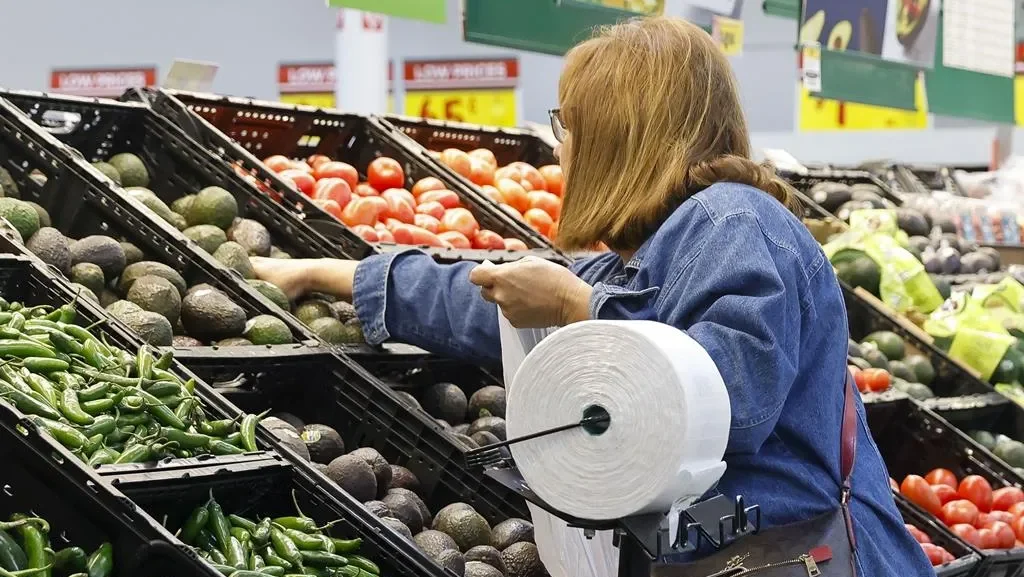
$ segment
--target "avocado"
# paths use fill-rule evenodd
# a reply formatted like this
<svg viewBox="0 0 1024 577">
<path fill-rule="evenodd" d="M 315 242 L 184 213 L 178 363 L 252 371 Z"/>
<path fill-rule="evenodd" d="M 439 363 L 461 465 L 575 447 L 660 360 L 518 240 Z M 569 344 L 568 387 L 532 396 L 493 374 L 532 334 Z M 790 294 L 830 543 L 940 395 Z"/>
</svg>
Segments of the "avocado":
<svg viewBox="0 0 1024 577">
<path fill-rule="evenodd" d="M 196 195 L 190 194 L 178 198 L 171 203 L 170 208 L 173 212 L 182 216 L 186 216 L 189 207 L 195 198 Z"/>
<path fill-rule="evenodd" d="M 430 510 L 422 499 L 414 492 L 408 489 L 396 487 L 383 492 L 386 494 L 401 494 L 406 496 L 413 501 L 416 505 L 422 518 L 424 527 L 429 527 L 432 521 L 432 516 Z"/>
<path fill-rule="evenodd" d="M 422 406 L 427 413 L 435 417 L 457 424 L 463 422 L 467 411 L 467 399 L 465 393 L 458 386 L 451 383 L 442 382 L 430 386 L 422 393 L 420 401 Z"/>
<path fill-rule="evenodd" d="M 37 203 L 30 201 L 23 201 L 27 204 L 33 208 L 36 212 L 39 218 L 41 228 L 42 227 L 48 227 L 52 226 L 52 222 L 49 214 L 42 206 Z"/>
<path fill-rule="evenodd" d="M 402 466 L 392 464 L 388 466 L 391 470 L 391 478 L 390 482 L 387 486 L 388 490 L 395 488 L 402 488 L 407 489 L 419 494 L 421 486 L 417 477 L 408 469 Z"/>
<path fill-rule="evenodd" d="M 382 523 L 386 525 L 407 539 L 412 541 L 413 536 L 410 530 L 400 521 L 392 517 L 382 517 L 381 519 Z"/>
<path fill-rule="evenodd" d="M 172 337 L 172 345 L 175 347 L 199 347 L 204 346 L 204 343 L 195 338 L 184 335 L 177 335 Z"/>
<path fill-rule="evenodd" d="M 354 306 L 350 303 L 338 300 L 329 304 L 331 310 L 331 314 L 341 322 L 346 323 L 354 319 L 358 320 Z"/>
<path fill-rule="evenodd" d="M 203 250 L 212 255 L 219 247 L 227 241 L 227 236 L 223 230 L 213 225 L 198 225 L 184 229 L 183 234 L 199 246 Z"/>
<path fill-rule="evenodd" d="M 125 189 L 129 196 L 140 202 L 154 214 L 158 217 L 166 222 L 173 224 L 171 216 L 176 214 L 152 191 L 143 187 L 130 187 Z"/>
<path fill-rule="evenodd" d="M 496 525 L 492 530 L 492 538 L 491 545 L 497 549 L 502 551 L 514 544 L 520 542 L 534 542 L 534 527 L 532 523 L 526 520 L 519 518 L 509 518 Z"/>
<path fill-rule="evenodd" d="M 929 232 L 930 228 L 926 218 L 921 212 L 910 208 L 901 207 L 896 210 L 897 224 L 898 228 L 902 230 L 911 236 L 926 236 Z"/>
<path fill-rule="evenodd" d="M 333 318 L 333 312 L 329 303 L 320 300 L 310 299 L 303 302 L 297 306 L 294 313 L 297 318 L 305 324 L 309 325 L 315 320 L 321 318 Z"/>
<path fill-rule="evenodd" d="M 862 343 L 863 358 L 873 367 L 889 370 L 888 359 L 873 343 L 863 342 Z"/>
<path fill-rule="evenodd" d="M 323 301 L 329 304 L 333 304 L 339 300 L 336 296 L 326 293 L 320 292 L 308 292 L 308 298 L 310 299 Z M 333 314 L 333 308 L 332 311 Z"/>
<path fill-rule="evenodd" d="M 897 361 L 902 359 L 905 354 L 905 344 L 902 338 L 898 335 L 890 331 L 877 331 L 866 336 L 863 342 L 867 343 L 873 343 L 885 356 L 888 361 Z"/>
<path fill-rule="evenodd" d="M 527 542 L 520 542 L 512 545 L 502 551 L 502 559 L 507 568 L 506 577 L 543 577 L 547 574 L 535 544 Z"/>
<path fill-rule="evenodd" d="M 377 450 L 367 447 L 356 449 L 348 454 L 364 460 L 370 465 L 374 473 L 378 489 L 380 494 L 384 494 L 391 481 L 391 470 L 388 462 Z M 410 530 L 417 531 L 410 524 Z M 399 515 L 398 519 L 403 519 Z"/>
<path fill-rule="evenodd" d="M 334 429 L 328 426 L 320 424 L 311 424 L 304 427 L 300 436 L 307 446 L 310 457 L 313 461 L 327 464 L 345 453 L 345 445 L 339 433 Z"/>
<path fill-rule="evenodd" d="M 266 228 L 260 223 L 254 220 L 244 218 L 239 220 L 227 230 L 227 235 L 228 239 L 237 243 L 246 249 L 249 255 L 256 256 L 266 257 L 270 256 L 271 248 L 271 239 L 270 234 Z"/>
<path fill-rule="evenodd" d="M 189 228 L 188 224 L 184 217 L 173 212 L 171 212 L 168 217 L 167 222 L 174 226 L 178 231 L 183 231 Z"/>
<path fill-rule="evenodd" d="M 105 311 L 116 318 L 120 318 L 121 316 L 134 313 L 143 312 L 143 309 L 134 303 L 126 300 L 119 300 L 105 307 Z"/>
<path fill-rule="evenodd" d="M 877 297 L 878 295 L 881 271 L 877 263 L 862 252 L 850 250 L 844 250 L 833 255 L 832 262 L 835 268 L 837 276 L 840 280 L 854 288 L 860 287 Z M 841 260 L 836 258 L 845 253 L 860 254 L 856 258 L 845 258 Z"/>
<path fill-rule="evenodd" d="M 465 551 L 477 545 L 486 545 L 491 543 L 491 530 L 486 520 L 473 509 L 454 509 L 442 516 L 440 512 L 435 520 L 435 528 L 451 536 L 459 546 L 459 551 Z"/>
<path fill-rule="evenodd" d="M 257 279 L 249 279 L 246 282 L 265 297 L 284 311 L 290 311 L 290 303 L 287 297 L 281 289 L 275 285 L 269 282 Z"/>
<path fill-rule="evenodd" d="M 363 504 L 365 508 L 377 517 L 394 517 L 393 513 L 387 505 L 381 501 L 377 500 L 371 500 L 373 501 L 368 501 Z"/>
<path fill-rule="evenodd" d="M 923 400 L 936 397 L 936 396 L 932 390 L 928 386 L 918 383 L 908 383 L 903 392 L 904 392 L 911 397 L 918 400 Z"/>
<path fill-rule="evenodd" d="M 356 326 L 342 324 L 341 322 L 331 317 L 326 317 L 313 320 L 308 326 L 312 331 L 325 341 L 332 344 L 347 344 L 364 342 L 361 330 Z"/>
<path fill-rule="evenodd" d="M 165 278 L 154 275 L 146 275 L 136 280 L 132 285 L 127 296 L 128 300 L 138 305 L 145 310 L 155 312 L 163 316 L 173 325 L 179 319 L 182 304 L 180 295 L 176 287 Z"/>
<path fill-rule="evenodd" d="M 915 374 L 914 381 L 927 385 L 931 385 L 935 377 L 935 370 L 927 357 L 920 354 L 912 354 L 905 357 L 903 361 Z"/>
<path fill-rule="evenodd" d="M 291 259 L 292 257 L 290 253 L 286 252 L 275 246 L 271 247 L 270 257 L 277 259 Z"/>
<path fill-rule="evenodd" d="M 460 434 L 464 435 L 467 434 L 470 424 L 471 423 L 465 423 L 451 427 L 450 432 L 454 434 Z"/>
<path fill-rule="evenodd" d="M 296 421 L 290 418 L 295 416 L 288 413 L 277 413 L 273 416 L 261 419 L 260 424 L 268 429 L 282 428 L 292 430 L 297 436 L 304 427 L 301 420 Z"/>
<path fill-rule="evenodd" d="M 848 339 L 848 357 L 862 357 L 863 353 L 858 343 L 852 339 Z"/>
<path fill-rule="evenodd" d="M 117 278 L 125 268 L 125 253 L 119 242 L 107 236 L 99 235 L 93 235 L 81 239 L 71 244 L 70 248 L 72 259 L 72 265 L 84 262 L 88 262 L 98 265 L 103 271 L 106 281 Z"/>
<path fill-rule="evenodd" d="M 310 456 L 306 446 L 298 434 L 293 428 L 276 427 L 269 430 L 284 446 L 304 459 L 309 462 Z"/>
<path fill-rule="evenodd" d="M 232 337 L 213 342 L 214 346 L 221 347 L 253 346 L 254 343 L 243 337 Z"/>
<path fill-rule="evenodd" d="M 993 453 L 1012 467 L 1024 467 L 1024 444 L 1012 440 L 1001 444 L 997 444 L 993 450 Z"/>
<path fill-rule="evenodd" d="M 477 562 L 484 563 L 498 570 L 501 574 L 505 574 L 506 568 L 501 558 L 501 551 L 493 546 L 487 545 L 479 545 L 471 548 L 463 554 L 467 562 Z M 492 532 L 492 541 L 493 539 L 493 530 Z"/>
<path fill-rule="evenodd" d="M 120 174 L 114 166 L 106 162 L 98 161 L 92 163 L 92 166 L 116 184 L 120 186 L 122 184 Z"/>
<path fill-rule="evenodd" d="M 172 344 L 172 328 L 168 320 L 163 316 L 157 313 L 139 309 L 126 312 L 119 315 L 111 311 L 111 314 L 121 321 L 136 333 L 142 340 L 151 345 L 158 346 L 168 346 Z M 118 302 L 111 306 L 116 306 Z"/>
<path fill-rule="evenodd" d="M 405 493 L 389 492 L 380 500 L 391 509 L 394 514 L 393 516 L 401 521 L 415 534 L 419 532 L 423 527 L 424 521 L 418 505 L 410 495 Z"/>
<path fill-rule="evenodd" d="M 220 245 L 213 254 L 214 258 L 223 264 L 228 268 L 238 272 L 244 279 L 252 279 L 256 277 L 255 272 L 249 259 L 249 255 L 242 246 L 232 241 L 228 241 Z"/>
<path fill-rule="evenodd" d="M 94 292 L 84 285 L 77 283 L 70 283 L 71 291 L 77 295 L 78 295 L 79 299 L 89 299 L 99 304 L 99 299 Z"/>
<path fill-rule="evenodd" d="M 137 279 L 147 275 L 158 276 L 164 278 L 172 283 L 178 291 L 180 296 L 184 297 L 187 290 L 187 286 L 185 280 L 176 270 L 165 264 L 154 261 L 141 261 L 127 266 L 122 273 L 118 282 L 118 290 L 121 294 L 126 296 L 131 288 L 131 286 Z"/>
<path fill-rule="evenodd" d="M 455 502 L 447 505 L 438 511 L 434 518 L 431 528 L 438 529 L 439 520 L 443 517 L 450 515 L 457 511 L 475 511 L 471 505 L 463 502 Z"/>
<path fill-rule="evenodd" d="M 71 273 L 71 254 L 68 240 L 59 230 L 49 227 L 42 227 L 30 238 L 25 245 L 27 249 L 47 264 L 51 266 L 66 276 Z"/>
<path fill-rule="evenodd" d="M 126 267 L 144 260 L 145 256 L 141 249 L 132 243 L 122 241 L 120 244 L 125 254 Z"/>
<path fill-rule="evenodd" d="M 995 438 L 990 432 L 982 430 L 974 430 L 966 433 L 979 444 L 991 451 L 995 449 L 996 443 Z"/>
<path fill-rule="evenodd" d="M 17 199 L 21 197 L 19 187 L 7 169 L 0 167 L 0 191 L 3 191 L 3 196 Z"/>
<path fill-rule="evenodd" d="M 475 420 L 481 416 L 481 411 L 486 410 L 490 415 L 505 418 L 506 398 L 506 392 L 504 387 L 493 385 L 482 387 L 482 388 L 473 393 L 468 402 L 468 407 L 467 416 L 470 421 Z"/>
<path fill-rule="evenodd" d="M 450 432 L 452 438 L 456 440 L 456 442 L 463 446 L 464 449 L 470 450 L 474 449 L 479 448 L 479 446 L 474 439 L 466 434 L 461 434 Z"/>
<path fill-rule="evenodd" d="M 256 345 L 268 345 L 285 344 L 293 342 L 291 332 L 287 325 L 280 319 L 271 315 L 257 315 L 247 321 L 242 335 Z"/>
<path fill-rule="evenodd" d="M 9 222 L 6 218 L 0 217 L 0 230 L 5 231 L 5 234 L 10 236 L 15 239 L 17 243 L 24 244 L 24 240 L 22 236 L 15 226 Z"/>
<path fill-rule="evenodd" d="M 452 537 L 445 533 L 437 530 L 427 529 L 417 533 L 413 539 L 418 548 L 432 558 L 437 558 L 443 551 L 452 550 L 458 550 L 458 545 Z"/>
<path fill-rule="evenodd" d="M 422 410 L 422 408 L 418 400 L 413 396 L 409 393 L 405 391 L 394 391 L 397 396 L 399 397 L 399 401 L 404 405 L 411 409 Z"/>
<path fill-rule="evenodd" d="M 465 561 L 463 556 L 459 551 L 452 549 L 448 549 L 439 554 L 436 560 L 443 568 L 454 573 L 459 576 L 463 576 L 465 572 Z"/>
<path fill-rule="evenodd" d="M 464 577 L 504 577 L 502 573 L 496 568 L 489 564 L 477 561 L 467 561 L 465 564 L 464 573 Z"/>
<path fill-rule="evenodd" d="M 23 239 L 30 239 L 41 227 L 39 216 L 35 209 L 23 201 L 13 198 L 0 198 L 0 216 L 9 221 L 12 226 L 16 229 Z"/>
<path fill-rule="evenodd" d="M 499 443 L 501 440 L 495 435 L 488 431 L 478 431 L 469 436 L 479 447 Z"/>
<path fill-rule="evenodd" d="M 376 480 L 372 467 L 363 459 L 357 456 L 349 455 L 343 455 L 331 461 L 328 467 L 327 476 L 345 491 L 361 502 L 369 501 L 375 498 L 377 493 Z"/>
<path fill-rule="evenodd" d="M 907 364 L 902 361 L 892 361 L 889 363 L 890 367 L 890 372 L 893 377 L 905 380 L 909 382 L 916 382 L 917 380 L 916 373 Z"/>
<path fill-rule="evenodd" d="M 471 424 L 467 432 L 470 436 L 480 431 L 486 431 L 491 433 L 503 441 L 506 439 L 506 425 L 503 418 L 490 416 L 485 416 L 477 419 Z"/>
<path fill-rule="evenodd" d="M 120 295 L 113 291 L 108 288 L 104 287 L 104 289 L 100 292 L 98 296 L 100 305 L 105 308 L 118 301 L 121 300 Z"/>
<path fill-rule="evenodd" d="M 807 193 L 814 201 L 828 212 L 833 213 L 843 204 L 852 200 L 852 192 L 849 186 L 845 184 L 836 182 L 827 181 L 815 184 Z"/>
<path fill-rule="evenodd" d="M 149 185 L 150 177 L 145 165 L 139 157 L 130 153 L 120 153 L 110 158 L 108 162 L 119 173 L 121 184 L 125 187 L 145 187 Z"/>
<path fill-rule="evenodd" d="M 104 273 L 98 265 L 87 262 L 83 262 L 75 265 L 71 268 L 70 279 L 71 281 L 85 286 L 95 293 L 101 292 L 105 287 Z"/>
<path fill-rule="evenodd" d="M 213 341 L 238 336 L 245 330 L 246 318 L 245 311 L 224 294 L 218 290 L 208 288 L 191 292 L 182 300 L 181 315 L 182 324 L 190 335 L 205 341 Z"/>
<path fill-rule="evenodd" d="M 1009 347 L 1004 354 L 997 367 L 989 379 L 992 384 L 1007 383 L 1014 383 L 1020 381 L 1022 368 L 1024 368 L 1024 359 L 1022 359 L 1020 351 L 1013 347 Z"/>
<path fill-rule="evenodd" d="M 185 216 L 189 226 L 204 224 L 210 224 L 226 230 L 232 225 L 234 220 L 238 215 L 238 207 L 237 202 L 233 195 L 225 189 L 216 186 L 212 186 L 203 189 L 199 192 L 188 206 Z"/>
</svg>

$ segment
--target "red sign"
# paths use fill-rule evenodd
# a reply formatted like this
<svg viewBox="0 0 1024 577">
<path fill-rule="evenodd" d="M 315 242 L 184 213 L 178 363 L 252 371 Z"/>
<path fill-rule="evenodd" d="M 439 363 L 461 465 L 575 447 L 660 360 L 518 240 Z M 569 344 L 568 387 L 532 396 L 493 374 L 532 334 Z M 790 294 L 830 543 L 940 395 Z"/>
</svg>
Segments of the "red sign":
<svg viewBox="0 0 1024 577">
<path fill-rule="evenodd" d="M 516 86 L 518 77 L 518 60 L 514 58 L 503 59 L 451 60 L 406 61 L 404 65 L 404 76 L 406 88 L 410 90 L 431 90 L 485 88 L 511 88 Z"/>
<path fill-rule="evenodd" d="M 280 94 L 295 93 L 333 93 L 335 89 L 335 67 L 333 63 L 306 63 L 304 64 L 280 64 L 278 81 Z M 392 91 L 393 75 L 393 63 L 389 61 L 389 91 Z"/>
<path fill-rule="evenodd" d="M 50 89 L 55 92 L 80 96 L 101 97 L 117 97 L 123 94 L 128 88 L 155 86 L 156 82 L 157 72 L 155 67 L 143 68 L 97 69 L 56 69 L 51 72 Z"/>
<path fill-rule="evenodd" d="M 378 32 L 383 31 L 384 21 L 383 17 L 381 15 L 364 12 L 362 14 L 362 25 L 364 30 Z"/>
</svg>

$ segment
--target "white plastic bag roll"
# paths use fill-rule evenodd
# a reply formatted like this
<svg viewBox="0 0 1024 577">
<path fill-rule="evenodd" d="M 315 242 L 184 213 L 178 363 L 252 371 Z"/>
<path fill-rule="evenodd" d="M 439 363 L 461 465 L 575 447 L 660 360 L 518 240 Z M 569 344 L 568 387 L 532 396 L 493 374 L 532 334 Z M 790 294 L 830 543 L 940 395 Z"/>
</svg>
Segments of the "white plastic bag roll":
<svg viewBox="0 0 1024 577">
<path fill-rule="evenodd" d="M 727 442 L 730 418 L 729 399 L 722 379 L 708 353 L 688 335 L 663 323 L 640 321 L 593 321 L 572 324 L 545 338 L 526 356 L 507 392 L 507 436 L 511 438 L 579 421 L 586 411 L 601 413 L 599 407 L 610 415 L 610 422 L 603 432 L 572 429 L 510 446 L 515 462 L 533 491 L 557 510 L 583 519 L 606 520 L 653 512 L 666 512 L 676 503 L 695 500 L 717 482 L 725 468 L 721 460 Z"/>
</svg>

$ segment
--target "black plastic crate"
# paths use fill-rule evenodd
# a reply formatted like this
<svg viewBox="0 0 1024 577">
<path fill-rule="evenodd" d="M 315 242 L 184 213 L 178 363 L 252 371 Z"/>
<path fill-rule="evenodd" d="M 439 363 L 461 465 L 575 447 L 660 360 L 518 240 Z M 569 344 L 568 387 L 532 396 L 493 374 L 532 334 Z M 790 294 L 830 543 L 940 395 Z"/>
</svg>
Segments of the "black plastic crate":
<svg viewBox="0 0 1024 577">
<path fill-rule="evenodd" d="M 892 189 L 888 184 L 870 172 L 863 170 L 852 170 L 827 168 L 811 170 L 805 173 L 800 173 L 788 171 L 780 171 L 779 175 L 799 191 L 803 193 L 812 200 L 811 189 L 814 185 L 824 182 L 836 182 L 849 185 L 860 184 L 870 184 L 879 188 L 883 197 L 898 206 L 903 205 L 903 200 Z"/>
<path fill-rule="evenodd" d="M 421 247 L 444 262 L 463 260 L 505 262 L 532 255 L 561 262 L 568 262 L 534 231 L 523 223 L 517 222 L 494 204 L 481 199 L 479 193 L 436 164 L 423 150 L 416 151 L 411 141 L 395 129 L 374 118 L 311 107 L 188 92 L 160 90 L 129 91 L 124 97 L 145 100 L 161 115 L 182 128 L 205 148 L 218 156 L 224 166 L 237 166 L 260 190 L 274 195 L 284 209 L 316 231 L 321 241 L 316 247 L 319 256 L 360 259 L 372 254 L 410 248 L 387 243 L 369 243 L 318 207 L 264 166 L 259 158 L 279 154 L 292 158 L 305 158 L 313 154 L 323 154 L 350 164 L 362 172 L 374 158 L 385 155 L 402 163 L 408 188 L 419 179 L 429 176 L 437 177 L 458 194 L 483 228 L 493 230 L 505 238 L 517 238 L 526 242 L 531 251 L 479 250 L 464 251 Z"/>
<path fill-rule="evenodd" d="M 0 457 L 5 465 L 0 468 L 0 518 L 6 519 L 15 512 L 41 516 L 50 523 L 50 546 L 55 550 L 77 545 L 90 553 L 104 542 L 111 542 L 114 554 L 114 576 L 155 577 L 201 575 L 210 575 L 191 551 L 173 544 L 175 540 L 160 524 L 129 501 L 124 495 L 101 480 L 66 449 L 45 435 L 38 432 L 30 421 L 19 417 L 0 402 Z"/>
<path fill-rule="evenodd" d="M 965 577 L 973 575 L 980 562 L 980 555 L 969 546 L 932 517 L 925 514 L 901 498 L 897 498 L 896 504 L 905 523 L 914 526 L 926 534 L 932 543 L 945 549 L 956 558 L 953 562 L 934 567 L 937 577 Z"/>
<path fill-rule="evenodd" d="M 458 385 L 469 397 L 480 388 L 490 385 L 502 385 L 499 366 L 491 370 L 432 354 L 414 347 L 390 348 L 380 352 L 367 347 L 343 346 L 340 351 L 346 355 L 393 389 L 415 393 L 438 382 L 449 382 Z"/>
<path fill-rule="evenodd" d="M 929 399 L 920 403 L 941 416 L 961 431 L 970 432 L 977 430 L 987 431 L 995 435 L 1004 435 L 1012 439 L 1024 442 L 1024 408 L 998 393 L 992 393 L 988 395 L 977 395 L 959 398 Z M 1020 476 L 1019 482 L 1024 486 L 1024 476 Z M 1007 467 L 1013 467 L 1007 463 Z M 993 458 L 1000 459 L 994 455 Z"/>
<path fill-rule="evenodd" d="M 890 331 L 897 334 L 911 347 L 927 357 L 936 371 L 936 378 L 930 386 L 935 394 L 941 397 L 956 397 L 966 395 L 984 395 L 994 392 L 994 388 L 971 373 L 954 361 L 944 352 L 920 337 L 905 326 L 908 320 L 898 321 L 888 312 L 879 308 L 878 304 L 863 297 L 856 291 L 841 281 L 848 320 L 850 338 L 859 342 L 869 334 L 876 331 Z"/>
<path fill-rule="evenodd" d="M 114 236 L 134 243 L 149 256 L 177 270 L 190 284 L 208 283 L 223 291 L 250 316 L 269 313 L 286 321 L 296 342 L 320 342 L 300 321 L 273 303 L 167 223 L 152 215 L 77 155 L 55 140 L 53 134 L 92 160 L 104 159 L 113 152 L 132 151 L 141 156 L 151 172 L 151 187 L 165 202 L 214 183 L 236 193 L 241 211 L 263 223 L 274 236 L 302 245 L 303 241 L 284 220 L 245 200 L 245 183 L 236 183 L 237 175 L 219 170 L 220 161 L 191 149 L 199 148 L 145 106 L 107 101 L 0 91 L 0 165 L 7 168 L 19 186 L 22 198 L 39 203 L 49 212 L 53 226 L 69 237 L 78 238 L 94 234 Z M 71 126 L 48 131 L 30 121 L 4 98 L 23 108 L 37 123 L 50 124 L 67 113 L 78 120 Z M 26 250 L 3 238 L 0 249 L 15 253 Z M 35 169 L 45 176 L 45 184 L 40 184 L 30 175 Z"/>
<path fill-rule="evenodd" d="M 511 517 L 529 518 L 525 503 L 519 496 L 465 464 L 462 446 L 444 432 L 441 425 L 421 411 L 411 411 L 397 394 L 350 360 L 326 354 L 315 358 L 305 355 L 288 355 L 283 351 L 279 356 L 241 359 L 223 353 L 210 356 L 191 355 L 181 359 L 188 367 L 214 386 L 223 397 L 246 411 L 270 409 L 296 415 L 306 423 L 318 423 L 330 426 L 341 434 L 347 450 L 363 447 L 375 447 L 390 463 L 404 466 L 413 472 L 421 483 L 424 500 L 433 512 L 450 503 L 460 501 L 468 503 L 493 524 Z M 222 388 L 218 384 L 231 384 Z"/>
</svg>

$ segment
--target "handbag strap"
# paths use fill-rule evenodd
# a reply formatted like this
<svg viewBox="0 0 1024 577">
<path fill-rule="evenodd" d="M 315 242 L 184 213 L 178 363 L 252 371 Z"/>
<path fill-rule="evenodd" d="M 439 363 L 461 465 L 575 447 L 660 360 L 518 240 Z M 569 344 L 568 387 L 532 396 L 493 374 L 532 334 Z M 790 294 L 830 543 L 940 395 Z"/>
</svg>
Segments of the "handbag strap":
<svg viewBox="0 0 1024 577">
<path fill-rule="evenodd" d="M 844 504 L 848 501 L 851 489 L 851 480 L 856 454 L 857 426 L 857 419 L 853 378 L 851 372 L 847 371 L 844 396 L 844 405 L 841 432 L 841 480 L 842 500 Z"/>
</svg>

